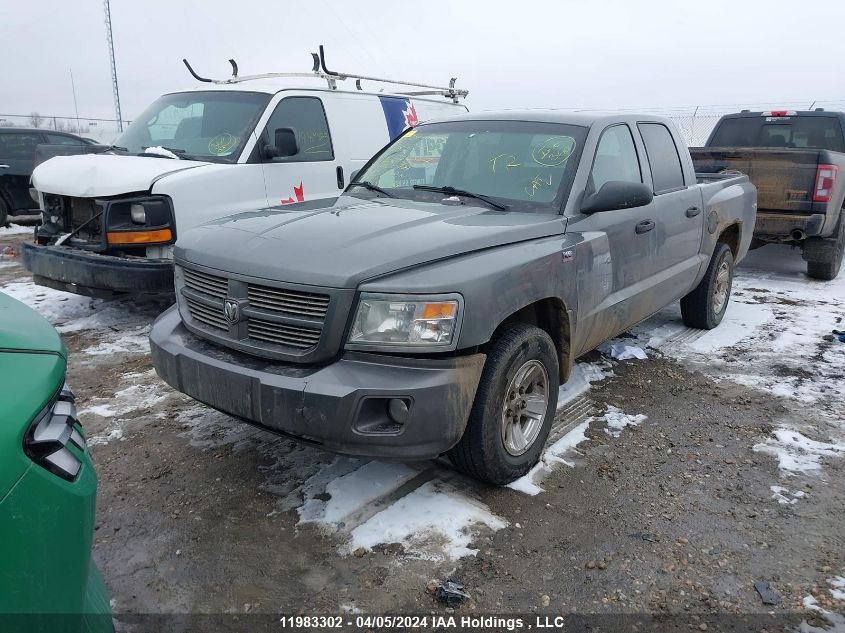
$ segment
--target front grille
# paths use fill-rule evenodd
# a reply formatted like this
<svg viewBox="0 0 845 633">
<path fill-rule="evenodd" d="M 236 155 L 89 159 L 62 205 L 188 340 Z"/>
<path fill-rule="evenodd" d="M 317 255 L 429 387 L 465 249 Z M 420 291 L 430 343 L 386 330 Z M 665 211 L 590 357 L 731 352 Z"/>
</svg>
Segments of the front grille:
<svg viewBox="0 0 845 633">
<path fill-rule="evenodd" d="M 215 308 L 206 305 L 189 297 L 185 297 L 188 309 L 192 318 L 205 324 L 227 331 L 229 326 L 222 309 L 215 310 Z"/>
<path fill-rule="evenodd" d="M 68 199 L 69 226 L 67 228 L 71 231 L 75 231 L 74 236 L 78 239 L 93 241 L 97 241 L 101 239 L 102 235 L 102 215 L 98 215 L 102 212 L 102 207 L 96 203 L 94 199 L 86 198 L 72 197 Z"/>
<path fill-rule="evenodd" d="M 248 322 L 248 334 L 250 338 L 300 349 L 310 349 L 318 344 L 321 334 L 320 330 L 305 328 L 283 324 L 252 317 Z"/>
<path fill-rule="evenodd" d="M 259 308 L 301 316 L 324 319 L 326 315 L 331 297 L 322 294 L 294 291 L 253 284 L 248 284 L 248 296 L 251 306 Z"/>
<path fill-rule="evenodd" d="M 239 350 L 270 358 L 306 362 L 328 352 L 325 344 L 337 345 L 331 338 L 340 336 L 327 328 L 337 308 L 333 308 L 334 295 L 299 287 L 270 286 L 193 268 L 181 266 L 177 267 L 177 293 L 186 324 L 195 328 L 196 333 Z M 227 303 L 233 304 L 227 317 Z"/>
<path fill-rule="evenodd" d="M 184 269 L 185 286 L 208 295 L 219 298 L 226 298 L 228 294 L 228 281 L 224 278 L 199 271 L 187 269 Z"/>
</svg>

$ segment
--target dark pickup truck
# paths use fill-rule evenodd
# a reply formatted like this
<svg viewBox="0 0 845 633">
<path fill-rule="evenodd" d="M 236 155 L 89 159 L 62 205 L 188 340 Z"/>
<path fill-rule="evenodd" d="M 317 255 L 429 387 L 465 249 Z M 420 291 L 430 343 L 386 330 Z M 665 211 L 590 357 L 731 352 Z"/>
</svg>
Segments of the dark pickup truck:
<svg viewBox="0 0 845 633">
<path fill-rule="evenodd" d="M 690 150 L 697 172 L 714 173 L 737 171 L 747 174 L 758 190 L 758 211 L 752 248 L 769 243 L 785 243 L 799 246 L 807 263 L 807 272 L 810 277 L 823 280 L 833 280 L 840 271 L 845 241 L 845 221 L 841 212 L 845 198 L 845 177 L 838 176 L 845 168 L 845 112 L 779 110 L 764 112 L 744 112 L 722 116 L 704 147 Z"/>
<path fill-rule="evenodd" d="M 705 329 L 718 325 L 728 305 L 734 264 L 747 254 L 755 217 L 756 192 L 745 175 L 697 177 L 683 140 L 670 122 L 651 116 L 605 116 L 532 111 L 460 117 L 423 124 L 408 130 L 373 158 L 339 198 L 240 213 L 184 232 L 174 247 L 176 305 L 157 319 L 150 336 L 153 363 L 160 377 L 176 389 L 247 422 L 341 453 L 403 459 L 430 459 L 446 452 L 460 471 L 489 482 L 506 483 L 524 474 L 538 461 L 555 415 L 559 385 L 567 381 L 575 359 L 679 299 L 685 323 Z"/>
</svg>

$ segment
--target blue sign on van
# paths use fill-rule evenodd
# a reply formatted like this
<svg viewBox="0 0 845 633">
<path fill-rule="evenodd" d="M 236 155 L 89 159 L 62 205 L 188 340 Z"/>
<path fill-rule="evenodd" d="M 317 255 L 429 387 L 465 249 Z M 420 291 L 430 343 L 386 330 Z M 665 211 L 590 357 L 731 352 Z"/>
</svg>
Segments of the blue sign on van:
<svg viewBox="0 0 845 633">
<path fill-rule="evenodd" d="M 406 128 L 415 126 L 419 121 L 414 105 L 406 98 L 390 96 L 379 96 L 380 101 L 384 112 L 390 138 L 392 140 L 401 134 Z"/>
</svg>

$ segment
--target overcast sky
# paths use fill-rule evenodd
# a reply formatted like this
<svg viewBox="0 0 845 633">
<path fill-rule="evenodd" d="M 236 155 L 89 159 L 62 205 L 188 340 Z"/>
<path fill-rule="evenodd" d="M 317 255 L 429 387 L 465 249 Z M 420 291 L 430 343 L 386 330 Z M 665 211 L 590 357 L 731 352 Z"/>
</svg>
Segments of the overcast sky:
<svg viewBox="0 0 845 633">
<path fill-rule="evenodd" d="M 845 85 L 841 80 L 841 32 L 845 19 L 845 2 L 810 4 L 772 0 L 702 0 L 679 2 L 668 0 L 568 0 L 557 2 L 487 0 L 470 2 L 356 0 L 350 3 L 334 0 L 203 0 L 111 0 L 118 75 L 124 119 L 131 119 L 160 94 L 194 85 L 180 61 L 186 56 L 202 75 L 227 76 L 229 56 L 238 60 L 242 74 L 275 71 L 302 71 L 310 69 L 310 51 L 325 43 L 329 64 L 343 71 L 440 83 L 458 75 L 459 85 L 470 90 L 469 107 L 475 110 L 522 107 L 596 108 L 603 109 L 665 108 L 701 105 L 765 104 L 808 107 L 812 101 L 845 103 Z M 3 61 L 0 82 L 0 115 L 37 111 L 45 115 L 74 116 L 69 68 L 74 74 L 80 117 L 114 117 L 102 0 L 0 0 L 0 51 Z"/>
</svg>

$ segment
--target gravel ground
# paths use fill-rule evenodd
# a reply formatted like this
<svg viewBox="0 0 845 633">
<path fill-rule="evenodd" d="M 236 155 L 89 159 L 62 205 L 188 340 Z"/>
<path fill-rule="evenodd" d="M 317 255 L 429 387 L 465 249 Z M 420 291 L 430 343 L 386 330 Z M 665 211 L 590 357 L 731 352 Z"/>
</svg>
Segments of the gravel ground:
<svg viewBox="0 0 845 633">
<path fill-rule="evenodd" d="M 0 262 L 0 288 L 34 305 L 58 326 L 71 353 L 69 381 L 76 391 L 100 480 L 95 556 L 114 598 L 115 615 L 126 631 L 137 613 L 452 613 L 425 589 L 430 580 L 461 579 L 470 595 L 453 613 L 645 614 L 670 615 L 681 630 L 719 630 L 713 619 L 739 614 L 775 614 L 796 625 L 845 628 L 845 594 L 836 591 L 836 578 L 845 576 L 845 447 L 841 447 L 845 413 L 836 382 L 845 350 L 829 341 L 813 353 L 831 368 L 813 401 L 802 392 L 772 393 L 776 385 L 812 383 L 818 368 L 786 364 L 753 369 L 754 350 L 737 343 L 719 352 L 719 362 L 650 350 L 648 360 L 609 361 L 594 353 L 581 367 L 602 375 L 559 416 L 557 436 L 585 438 L 553 461 L 563 461 L 533 481 L 543 490 L 534 496 L 514 489 L 483 486 L 459 476 L 442 463 L 396 465 L 337 458 L 238 423 L 171 390 L 154 376 L 145 339 L 152 319 L 170 302 L 166 299 L 98 301 L 37 288 L 9 252 Z M 781 429 L 802 429 L 803 436 L 826 444 L 810 457 L 818 467 L 789 471 L 765 448 Z M 360 480 L 377 490 L 334 518 L 330 516 L 344 486 Z M 409 516 L 415 507 L 424 507 L 430 524 L 390 524 L 393 515 Z M 780 602 L 764 606 L 753 583 L 767 581 Z M 758 291 L 748 291 L 776 312 L 790 307 Z M 0 235 L 0 249 L 19 246 L 25 235 Z M 465 512 L 469 518 L 449 528 L 436 529 Z M 673 319 L 671 312 L 652 319 L 655 328 Z"/>
</svg>

